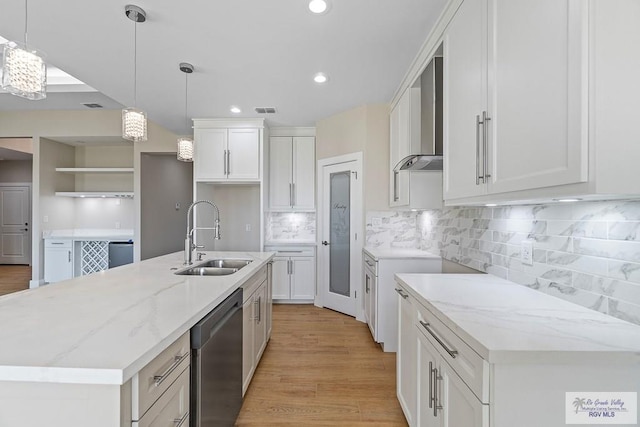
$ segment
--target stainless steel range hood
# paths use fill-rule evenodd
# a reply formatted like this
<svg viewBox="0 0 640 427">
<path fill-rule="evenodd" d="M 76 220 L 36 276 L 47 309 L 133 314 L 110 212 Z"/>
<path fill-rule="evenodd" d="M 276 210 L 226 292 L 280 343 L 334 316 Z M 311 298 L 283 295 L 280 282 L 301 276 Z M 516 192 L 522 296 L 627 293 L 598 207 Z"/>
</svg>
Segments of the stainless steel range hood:
<svg viewBox="0 0 640 427">
<path fill-rule="evenodd" d="M 420 125 L 421 139 L 420 152 L 412 154 L 404 158 L 394 167 L 394 171 L 408 170 L 413 171 L 438 171 L 443 169 L 443 140 L 442 136 L 443 126 L 443 100 L 442 57 L 434 57 L 420 77 L 421 107 L 421 121 Z"/>
</svg>

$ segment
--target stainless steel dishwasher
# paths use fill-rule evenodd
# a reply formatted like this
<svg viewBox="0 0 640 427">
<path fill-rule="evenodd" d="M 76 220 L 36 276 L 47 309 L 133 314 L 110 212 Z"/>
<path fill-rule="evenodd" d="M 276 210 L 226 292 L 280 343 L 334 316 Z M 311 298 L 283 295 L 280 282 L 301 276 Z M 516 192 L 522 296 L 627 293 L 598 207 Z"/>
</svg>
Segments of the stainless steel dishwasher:
<svg viewBox="0 0 640 427">
<path fill-rule="evenodd" d="M 190 423 L 191 427 L 217 427 L 234 425 L 242 404 L 242 330 L 243 326 L 242 305 L 242 289 L 238 289 L 191 329 L 191 346 L 192 350 L 191 371 L 191 386 Z"/>
</svg>

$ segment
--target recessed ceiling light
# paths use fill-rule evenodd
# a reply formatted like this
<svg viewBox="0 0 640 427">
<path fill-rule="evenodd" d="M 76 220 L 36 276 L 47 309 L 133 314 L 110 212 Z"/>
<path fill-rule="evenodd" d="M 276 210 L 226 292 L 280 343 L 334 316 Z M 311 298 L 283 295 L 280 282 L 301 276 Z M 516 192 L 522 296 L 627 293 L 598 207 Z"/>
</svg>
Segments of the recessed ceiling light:
<svg viewBox="0 0 640 427">
<path fill-rule="evenodd" d="M 238 114 L 242 112 L 242 111 L 239 107 L 235 106 L 232 106 L 230 109 L 231 112 L 235 114 Z"/>
<path fill-rule="evenodd" d="M 314 76 L 314 80 L 315 82 L 320 84 L 325 83 L 328 81 L 328 77 L 326 74 L 322 73 L 318 73 Z"/>
<path fill-rule="evenodd" d="M 564 199 L 553 199 L 553 201 L 562 202 L 577 202 L 583 200 L 580 198 L 566 198 Z"/>
<path fill-rule="evenodd" d="M 484 206 L 489 207 L 495 207 L 498 205 L 494 203 L 489 203 Z"/>
<path fill-rule="evenodd" d="M 308 6 L 310 11 L 316 14 L 321 14 L 325 13 L 328 9 L 328 4 L 326 0 L 311 0 Z"/>
</svg>

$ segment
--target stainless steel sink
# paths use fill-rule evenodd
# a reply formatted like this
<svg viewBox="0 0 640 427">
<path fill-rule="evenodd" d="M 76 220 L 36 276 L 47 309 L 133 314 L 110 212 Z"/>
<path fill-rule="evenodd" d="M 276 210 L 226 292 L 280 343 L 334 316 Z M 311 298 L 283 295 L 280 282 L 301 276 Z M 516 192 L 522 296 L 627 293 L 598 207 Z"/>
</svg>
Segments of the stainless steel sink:
<svg viewBox="0 0 640 427">
<path fill-rule="evenodd" d="M 174 273 L 177 275 L 212 276 L 223 276 L 232 274 L 251 263 L 253 260 L 241 259 L 215 259 L 209 260 L 197 264 L 192 267 Z"/>
</svg>

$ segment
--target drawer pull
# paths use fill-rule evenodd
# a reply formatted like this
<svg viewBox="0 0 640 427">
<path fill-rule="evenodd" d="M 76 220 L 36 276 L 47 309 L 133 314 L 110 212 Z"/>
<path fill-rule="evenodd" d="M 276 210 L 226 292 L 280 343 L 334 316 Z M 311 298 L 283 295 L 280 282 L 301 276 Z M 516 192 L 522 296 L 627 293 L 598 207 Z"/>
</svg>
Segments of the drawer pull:
<svg viewBox="0 0 640 427">
<path fill-rule="evenodd" d="M 458 351 L 457 350 L 453 350 L 447 347 L 447 346 L 442 339 L 438 337 L 434 331 L 430 328 L 430 324 L 427 322 L 420 321 L 420 323 L 429 333 L 445 350 L 452 358 L 455 358 L 458 353 Z"/>
<path fill-rule="evenodd" d="M 156 386 L 160 386 L 163 381 L 171 374 L 190 353 L 188 351 L 184 354 L 179 356 L 174 356 L 174 363 L 166 370 L 160 375 L 155 375 L 153 378 Z"/>
<path fill-rule="evenodd" d="M 433 408 L 433 403 L 434 399 L 433 394 L 433 379 L 432 377 L 434 369 L 433 368 L 433 362 L 429 360 L 429 409 Z"/>
<path fill-rule="evenodd" d="M 370 266 L 374 266 L 375 264 L 376 263 L 372 263 L 368 260 L 365 260 L 366 264 Z"/>
<path fill-rule="evenodd" d="M 396 288 L 395 291 L 404 299 L 406 299 L 410 296 L 407 294 L 403 293 L 401 289 Z"/>
<path fill-rule="evenodd" d="M 185 422 L 189 416 L 189 412 L 187 411 L 182 417 L 178 419 L 174 419 L 175 427 L 181 427 Z"/>
</svg>

